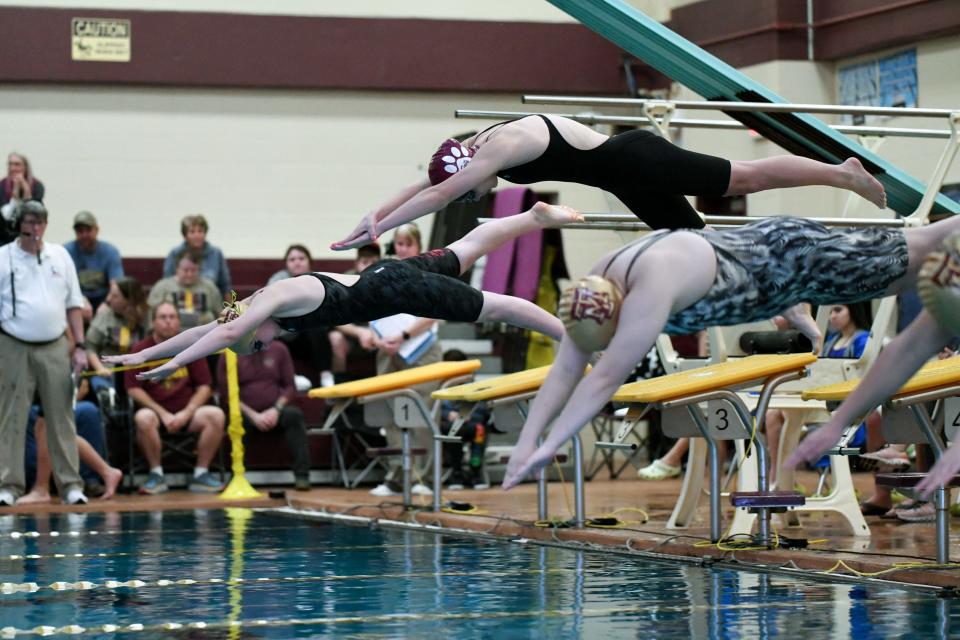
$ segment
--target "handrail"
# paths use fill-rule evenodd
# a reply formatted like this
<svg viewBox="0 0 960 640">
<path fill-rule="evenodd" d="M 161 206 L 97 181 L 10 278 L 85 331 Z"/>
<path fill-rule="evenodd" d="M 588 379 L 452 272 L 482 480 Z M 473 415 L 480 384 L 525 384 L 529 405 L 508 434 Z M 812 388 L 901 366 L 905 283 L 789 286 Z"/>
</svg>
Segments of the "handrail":
<svg viewBox="0 0 960 640">
<path fill-rule="evenodd" d="M 585 213 L 583 222 L 566 223 L 562 228 L 579 229 L 602 229 L 636 231 L 651 230 L 650 227 L 631 214 L 591 213 Z M 820 218 L 812 217 L 807 219 L 813 220 L 830 227 L 871 227 L 878 226 L 901 227 L 907 226 L 904 218 L 879 219 L 871 218 Z M 703 215 L 705 224 L 715 227 L 731 227 L 744 225 L 779 216 L 735 216 Z M 494 218 L 478 218 L 480 224 L 494 221 Z"/>
<path fill-rule="evenodd" d="M 522 102 L 526 104 L 551 104 L 595 106 L 640 107 L 646 105 L 671 104 L 678 109 L 690 109 L 784 113 L 811 113 L 890 116 L 899 117 L 917 117 L 948 118 L 957 110 L 890 107 L 877 107 L 854 105 L 832 105 L 799 103 L 795 104 L 787 104 L 760 102 L 702 101 L 617 98 L 529 95 L 523 95 Z"/>
<path fill-rule="evenodd" d="M 845 134 L 871 136 L 888 136 L 948 139 L 952 133 L 948 130 L 915 128 L 879 127 L 856 125 L 830 125 L 832 129 Z M 616 116 L 593 114 L 551 113 L 553 115 L 566 118 L 588 125 L 606 124 L 611 125 L 650 126 L 650 121 L 647 117 Z M 735 121 L 692 119 L 672 119 L 669 123 L 669 127 L 684 128 L 695 128 L 729 130 L 749 130 L 747 126 Z M 454 117 L 461 118 L 493 119 L 502 120 L 519 118 L 537 114 L 533 112 L 474 110 L 466 109 L 456 109 Z"/>
</svg>

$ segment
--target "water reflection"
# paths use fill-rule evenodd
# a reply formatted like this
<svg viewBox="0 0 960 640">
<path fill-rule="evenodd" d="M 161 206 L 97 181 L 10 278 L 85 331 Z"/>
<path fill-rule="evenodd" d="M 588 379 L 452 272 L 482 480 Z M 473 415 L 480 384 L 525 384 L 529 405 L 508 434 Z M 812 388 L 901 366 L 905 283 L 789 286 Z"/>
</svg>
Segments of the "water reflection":
<svg viewBox="0 0 960 640">
<path fill-rule="evenodd" d="M 238 509 L 219 511 L 0 517 L 0 627 L 28 630 L 40 625 L 59 627 L 74 623 L 94 632 L 106 625 L 143 624 L 148 636 L 162 637 L 161 624 L 205 625 L 210 637 L 329 637 L 354 634 L 479 638 L 508 633 L 509 637 L 762 638 L 789 637 L 876 638 L 904 635 L 949 638 L 952 617 L 960 615 L 960 603 L 917 592 L 885 587 L 814 582 L 774 574 L 711 570 L 684 564 L 654 563 L 612 554 L 586 554 L 553 547 L 438 536 L 408 530 L 396 531 L 330 525 Z M 50 587 L 54 582 L 68 585 L 58 590 Z"/>
</svg>

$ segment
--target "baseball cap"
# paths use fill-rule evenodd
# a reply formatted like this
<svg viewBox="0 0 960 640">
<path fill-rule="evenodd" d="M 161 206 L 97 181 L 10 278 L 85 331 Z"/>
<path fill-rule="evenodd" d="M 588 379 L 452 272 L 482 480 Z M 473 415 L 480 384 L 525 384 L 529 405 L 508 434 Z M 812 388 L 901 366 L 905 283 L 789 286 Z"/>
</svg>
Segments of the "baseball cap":
<svg viewBox="0 0 960 640">
<path fill-rule="evenodd" d="M 73 227 L 81 226 L 85 226 L 93 228 L 98 226 L 96 217 L 89 211 L 84 210 L 77 213 L 73 221 Z"/>
</svg>

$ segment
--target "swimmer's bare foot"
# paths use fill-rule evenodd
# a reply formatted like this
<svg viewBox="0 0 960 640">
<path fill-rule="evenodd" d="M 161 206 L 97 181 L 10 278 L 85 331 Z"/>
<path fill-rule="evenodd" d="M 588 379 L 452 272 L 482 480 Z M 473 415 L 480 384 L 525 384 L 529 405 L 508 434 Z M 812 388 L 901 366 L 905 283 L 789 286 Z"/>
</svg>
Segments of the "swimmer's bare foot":
<svg viewBox="0 0 960 640">
<path fill-rule="evenodd" d="M 16 505 L 48 503 L 51 502 L 51 496 L 49 490 L 35 487 L 31 491 L 18 499 Z"/>
<path fill-rule="evenodd" d="M 849 188 L 880 208 L 886 208 L 886 197 L 885 190 L 882 184 L 868 172 L 864 168 L 857 158 L 853 157 L 846 160 L 840 166 L 849 179 Z"/>
<path fill-rule="evenodd" d="M 553 205 L 542 202 L 538 202 L 532 207 L 531 211 L 538 225 L 544 228 L 558 227 L 573 222 L 582 222 L 584 219 L 581 213 L 571 207 L 560 205 Z"/>
<path fill-rule="evenodd" d="M 100 499 L 105 500 L 110 499 L 115 493 L 122 479 L 123 475 L 122 471 L 116 468 L 110 467 L 102 479 L 104 483 L 105 490 Z"/>
</svg>

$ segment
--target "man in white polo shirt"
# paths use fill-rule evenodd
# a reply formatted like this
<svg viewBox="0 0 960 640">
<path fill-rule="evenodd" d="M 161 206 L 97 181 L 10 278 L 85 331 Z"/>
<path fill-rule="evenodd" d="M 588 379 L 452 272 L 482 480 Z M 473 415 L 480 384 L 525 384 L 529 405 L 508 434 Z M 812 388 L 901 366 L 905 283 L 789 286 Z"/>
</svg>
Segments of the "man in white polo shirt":
<svg viewBox="0 0 960 640">
<path fill-rule="evenodd" d="M 72 259 L 62 246 L 42 241 L 47 225 L 47 211 L 39 201 L 20 203 L 17 215 L 19 237 L 15 241 L 0 247 L 0 401 L 0 506 L 11 506 L 25 493 L 24 462 L 25 435 L 30 405 L 38 393 L 47 424 L 48 446 L 55 478 L 63 501 L 69 504 L 86 503 L 80 474 L 73 409 L 73 385 L 70 377 L 71 367 L 82 368 L 86 362 L 82 316 L 83 298 Z M 72 354 L 66 332 L 68 322 L 76 340 Z"/>
</svg>

